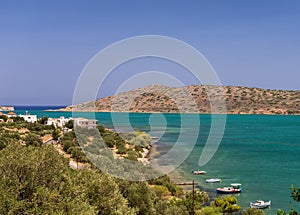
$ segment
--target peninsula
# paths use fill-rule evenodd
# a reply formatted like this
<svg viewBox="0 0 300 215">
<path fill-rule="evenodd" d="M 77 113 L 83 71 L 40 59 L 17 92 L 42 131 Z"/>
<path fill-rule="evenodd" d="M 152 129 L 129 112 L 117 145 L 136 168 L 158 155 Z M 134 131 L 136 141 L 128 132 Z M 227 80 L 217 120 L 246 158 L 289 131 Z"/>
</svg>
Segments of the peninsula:
<svg viewBox="0 0 300 215">
<path fill-rule="evenodd" d="M 115 112 L 156 112 L 175 113 L 179 112 L 188 113 L 211 113 L 210 101 L 213 97 L 214 100 L 223 99 L 226 109 L 218 111 L 219 113 L 238 114 L 300 114 L 300 91 L 284 90 L 275 90 L 235 86 L 208 86 L 198 85 L 179 87 L 171 87 L 160 85 L 151 85 L 146 87 L 140 88 L 126 92 L 103 98 L 98 99 L 94 102 L 88 102 L 60 109 L 58 111 L 72 111 Z M 207 90 L 211 96 L 208 96 Z M 181 107 L 179 111 L 178 105 Z"/>
</svg>

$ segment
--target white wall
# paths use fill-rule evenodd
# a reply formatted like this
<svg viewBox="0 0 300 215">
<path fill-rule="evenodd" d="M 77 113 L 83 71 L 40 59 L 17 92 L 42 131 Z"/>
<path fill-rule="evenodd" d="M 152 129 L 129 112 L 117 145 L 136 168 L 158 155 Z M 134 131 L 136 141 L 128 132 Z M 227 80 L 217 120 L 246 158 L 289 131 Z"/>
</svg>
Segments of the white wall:
<svg viewBox="0 0 300 215">
<path fill-rule="evenodd" d="M 29 115 L 20 115 L 18 116 L 22 117 L 25 121 L 33 123 L 37 122 L 37 115 L 31 115 L 27 114 Z"/>
</svg>

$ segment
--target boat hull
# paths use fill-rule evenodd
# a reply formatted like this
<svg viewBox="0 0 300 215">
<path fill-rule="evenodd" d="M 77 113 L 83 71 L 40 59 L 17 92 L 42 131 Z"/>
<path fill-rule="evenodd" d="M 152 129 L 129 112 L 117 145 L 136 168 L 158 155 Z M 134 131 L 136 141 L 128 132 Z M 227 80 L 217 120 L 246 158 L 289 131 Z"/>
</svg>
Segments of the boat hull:
<svg viewBox="0 0 300 215">
<path fill-rule="evenodd" d="M 207 179 L 206 182 L 209 183 L 217 183 L 223 181 L 220 179 Z"/>
<path fill-rule="evenodd" d="M 202 175 L 206 174 L 206 171 L 192 171 L 192 174 L 197 175 Z"/>
<path fill-rule="evenodd" d="M 264 202 L 260 203 L 258 202 L 254 203 L 250 202 L 250 208 L 264 209 L 270 207 L 271 205 L 271 201 L 267 201 L 269 202 Z"/>
<path fill-rule="evenodd" d="M 240 189 L 232 189 L 228 190 L 219 188 L 216 190 L 217 193 L 222 194 L 228 194 L 241 193 L 242 190 Z"/>
</svg>

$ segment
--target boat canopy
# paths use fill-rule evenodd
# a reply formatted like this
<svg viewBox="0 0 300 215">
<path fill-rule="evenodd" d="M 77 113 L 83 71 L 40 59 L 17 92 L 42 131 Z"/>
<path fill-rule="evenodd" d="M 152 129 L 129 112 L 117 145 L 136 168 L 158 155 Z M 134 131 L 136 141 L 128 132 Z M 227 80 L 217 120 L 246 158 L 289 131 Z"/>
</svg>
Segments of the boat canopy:
<svg viewBox="0 0 300 215">
<path fill-rule="evenodd" d="M 238 188 L 242 185 L 239 183 L 233 183 L 230 185 L 234 188 Z"/>
</svg>

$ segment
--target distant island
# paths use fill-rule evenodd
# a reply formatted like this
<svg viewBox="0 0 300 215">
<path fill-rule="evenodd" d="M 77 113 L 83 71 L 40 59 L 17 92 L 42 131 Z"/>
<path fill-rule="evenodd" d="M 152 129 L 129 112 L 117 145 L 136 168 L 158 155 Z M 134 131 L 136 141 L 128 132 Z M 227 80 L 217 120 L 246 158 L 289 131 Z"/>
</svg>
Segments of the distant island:
<svg viewBox="0 0 300 215">
<path fill-rule="evenodd" d="M 275 90 L 235 86 L 208 86 L 198 85 L 179 87 L 171 87 L 159 85 L 152 85 L 119 94 L 99 99 L 94 102 L 87 102 L 73 106 L 68 106 L 57 111 L 73 111 L 118 112 L 152 112 L 175 113 L 181 112 L 184 113 L 211 113 L 210 99 L 215 101 L 222 99 L 226 102 L 226 109 L 221 109 L 217 113 L 240 114 L 300 114 L 300 91 L 284 90 Z M 206 93 L 209 91 L 210 96 Z M 186 95 L 188 91 L 189 96 Z"/>
<path fill-rule="evenodd" d="M 0 104 L 0 111 L 14 111 L 14 107 L 10 106 L 1 106 Z"/>
</svg>

